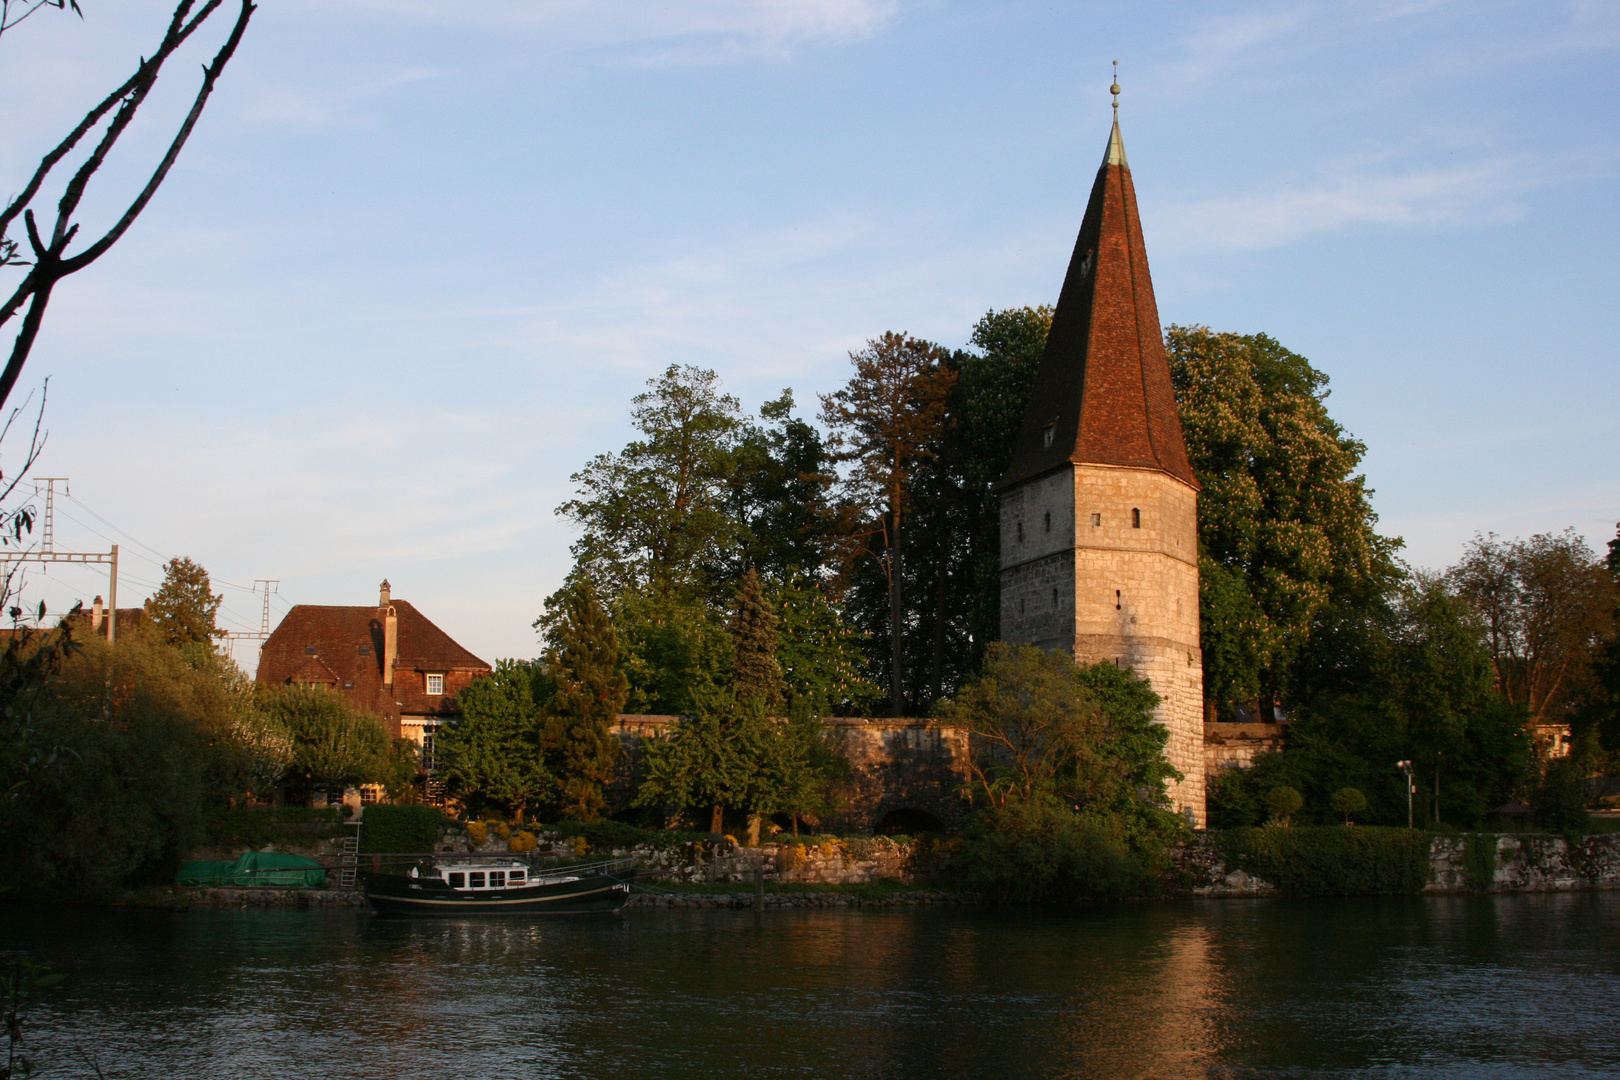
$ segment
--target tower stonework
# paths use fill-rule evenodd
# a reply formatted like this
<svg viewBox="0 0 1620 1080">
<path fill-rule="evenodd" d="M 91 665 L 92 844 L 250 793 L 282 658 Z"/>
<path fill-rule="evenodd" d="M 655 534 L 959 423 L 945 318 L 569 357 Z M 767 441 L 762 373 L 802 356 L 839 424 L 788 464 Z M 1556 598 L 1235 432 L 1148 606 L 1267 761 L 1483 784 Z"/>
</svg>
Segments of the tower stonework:
<svg viewBox="0 0 1620 1080">
<path fill-rule="evenodd" d="M 1001 638 L 1071 652 L 1078 662 L 1114 661 L 1148 679 L 1162 700 L 1154 718 L 1168 728 L 1167 759 L 1184 777 L 1168 788 L 1173 806 L 1202 828 L 1205 823 L 1205 780 L 1197 534 L 1197 481 L 1188 460 L 1155 303 L 1131 176 L 1116 120 L 1086 209 L 1011 464 L 1000 482 Z"/>
</svg>

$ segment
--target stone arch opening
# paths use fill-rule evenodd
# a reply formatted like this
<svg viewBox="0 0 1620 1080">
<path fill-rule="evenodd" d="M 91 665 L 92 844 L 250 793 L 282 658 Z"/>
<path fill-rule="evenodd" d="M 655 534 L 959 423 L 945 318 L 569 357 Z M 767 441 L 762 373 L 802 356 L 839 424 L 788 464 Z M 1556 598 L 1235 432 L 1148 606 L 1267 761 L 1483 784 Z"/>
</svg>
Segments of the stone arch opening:
<svg viewBox="0 0 1620 1080">
<path fill-rule="evenodd" d="M 945 830 L 943 823 L 936 815 L 923 810 L 906 807 L 889 811 L 874 826 L 874 835 L 915 835 L 921 833 L 939 833 Z"/>
</svg>

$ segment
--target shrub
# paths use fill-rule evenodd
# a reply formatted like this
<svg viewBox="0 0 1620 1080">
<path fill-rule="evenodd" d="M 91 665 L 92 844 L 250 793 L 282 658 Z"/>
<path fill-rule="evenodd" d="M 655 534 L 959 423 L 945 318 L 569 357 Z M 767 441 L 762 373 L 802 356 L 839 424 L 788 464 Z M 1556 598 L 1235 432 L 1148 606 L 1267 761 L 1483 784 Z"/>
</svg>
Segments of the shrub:
<svg viewBox="0 0 1620 1080">
<path fill-rule="evenodd" d="M 422 805 L 399 805 L 379 804 L 365 808 L 360 829 L 360 851 L 367 853 L 407 853 L 430 852 L 435 848 L 444 819 L 438 808 Z"/>
<path fill-rule="evenodd" d="M 965 887 L 1002 903 L 1072 903 L 1089 898 L 1109 898 L 1148 894 L 1154 890 L 1156 880 L 1146 863 L 1100 825 L 1086 821 L 1055 802 L 1010 803 L 1006 806 L 982 811 L 969 824 L 964 850 L 952 861 L 947 871 Z"/>
<path fill-rule="evenodd" d="M 1217 845 L 1224 861 L 1273 885 L 1286 895 L 1359 895 L 1418 893 L 1430 880 L 1429 840 L 1421 831 L 1382 827 L 1363 827 L 1352 830 L 1337 826 L 1308 826 L 1290 829 L 1242 828 L 1219 834 Z"/>
<path fill-rule="evenodd" d="M 1351 824 L 1351 816 L 1366 810 L 1367 806 L 1367 800 L 1365 796 L 1360 790 L 1353 787 L 1345 787 L 1334 792 L 1330 799 L 1330 806 L 1333 811 L 1343 815 L 1345 825 Z"/>
<path fill-rule="evenodd" d="M 1270 790 L 1265 797 L 1265 803 L 1271 815 L 1271 819 L 1278 824 L 1287 825 L 1292 816 L 1304 806 L 1303 796 L 1295 789 L 1284 784 Z"/>
<path fill-rule="evenodd" d="M 566 838 L 583 837 L 593 848 L 612 849 L 627 849 L 640 846 L 668 848 L 703 838 L 708 834 L 673 830 L 652 830 L 617 821 L 604 820 L 591 822 L 565 820 L 547 828 Z"/>
<path fill-rule="evenodd" d="M 213 847 L 257 850 L 272 844 L 309 844 L 341 834 L 342 813 L 336 807 L 283 807 L 253 806 L 221 809 L 215 813 L 207 824 L 206 843 Z"/>
<path fill-rule="evenodd" d="M 1566 757 L 1552 761 L 1547 765 L 1541 782 L 1531 797 L 1531 805 L 1536 823 L 1550 830 L 1574 835 L 1584 832 L 1589 822 L 1583 778 L 1574 760 Z"/>
<path fill-rule="evenodd" d="M 488 838 L 488 827 L 483 821 L 474 821 L 467 824 L 466 829 L 472 846 L 476 848 L 482 847 Z"/>
</svg>

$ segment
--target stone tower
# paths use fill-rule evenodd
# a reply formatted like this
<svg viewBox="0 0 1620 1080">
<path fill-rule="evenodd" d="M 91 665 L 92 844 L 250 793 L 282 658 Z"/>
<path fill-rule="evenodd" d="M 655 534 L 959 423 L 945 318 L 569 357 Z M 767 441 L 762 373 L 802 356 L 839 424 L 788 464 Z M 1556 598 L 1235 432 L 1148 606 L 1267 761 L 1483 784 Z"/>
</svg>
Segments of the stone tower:
<svg viewBox="0 0 1620 1080">
<path fill-rule="evenodd" d="M 1189 464 L 1155 303 L 1132 180 L 1116 118 L 1065 278 L 1011 465 L 1000 481 L 1001 629 L 1003 640 L 1071 651 L 1079 662 L 1114 661 L 1149 679 L 1163 701 L 1155 717 L 1169 729 L 1168 758 L 1185 779 L 1169 788 L 1173 806 L 1202 827 L 1206 821 L 1196 502 L 1199 485 Z"/>
</svg>

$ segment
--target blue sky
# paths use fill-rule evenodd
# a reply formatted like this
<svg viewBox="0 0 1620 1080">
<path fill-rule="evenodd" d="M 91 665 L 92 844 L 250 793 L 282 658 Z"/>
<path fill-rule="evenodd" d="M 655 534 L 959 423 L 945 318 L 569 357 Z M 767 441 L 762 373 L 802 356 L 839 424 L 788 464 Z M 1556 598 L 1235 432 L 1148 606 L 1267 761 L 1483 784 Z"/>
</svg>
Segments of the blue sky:
<svg viewBox="0 0 1620 1080">
<path fill-rule="evenodd" d="M 1330 374 L 1332 413 L 1369 447 L 1365 465 L 1384 532 L 1403 537 L 1414 565 L 1444 567 L 1478 529 L 1512 536 L 1575 527 L 1601 547 L 1620 518 L 1616 245 L 1620 162 L 1620 8 L 1610 3 L 963 3 L 884 0 L 689 0 L 685 3 L 379 0 L 265 0 L 180 163 L 147 213 L 111 255 L 59 288 L 24 383 L 51 376 L 48 449 L 36 472 L 72 478 L 57 546 L 123 546 L 121 600 L 140 599 L 159 578 L 155 555 L 189 555 L 234 586 L 279 578 L 274 617 L 290 603 L 370 604 L 382 578 L 485 659 L 536 653 L 531 622 L 568 567 L 572 529 L 554 515 L 581 463 L 626 441 L 628 399 L 671 362 L 711 366 L 750 409 L 790 386 L 805 412 L 846 377 L 847 351 L 887 329 L 959 345 L 986 309 L 1053 301 L 1109 127 L 1110 60 L 1120 61 L 1121 115 L 1163 319 L 1274 336 Z M 165 5 L 84 0 L 84 21 L 49 11 L 0 39 L 0 183 L 14 191 L 41 151 L 160 37 Z M 177 63 L 84 217 L 89 229 L 135 184 L 194 87 L 200 50 Z M 105 588 L 93 571 L 62 567 L 27 588 L 56 608 Z M 257 627 L 255 597 L 229 587 L 226 626 Z"/>
</svg>

